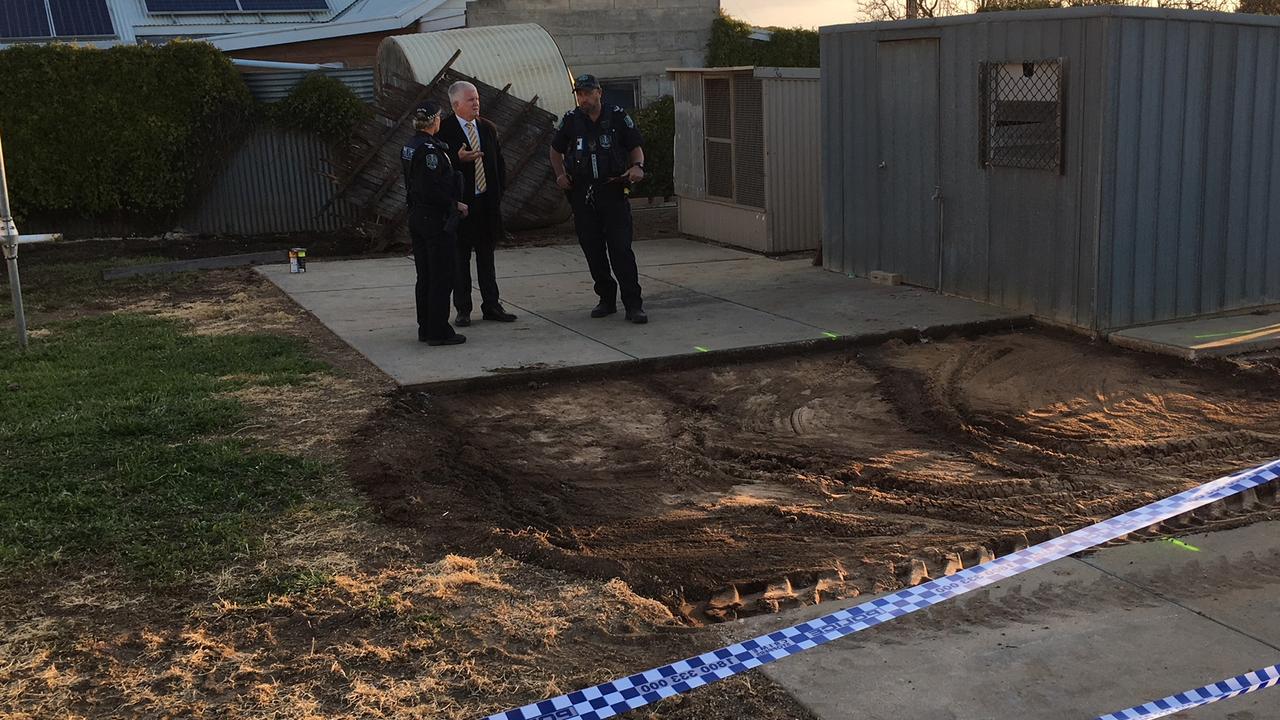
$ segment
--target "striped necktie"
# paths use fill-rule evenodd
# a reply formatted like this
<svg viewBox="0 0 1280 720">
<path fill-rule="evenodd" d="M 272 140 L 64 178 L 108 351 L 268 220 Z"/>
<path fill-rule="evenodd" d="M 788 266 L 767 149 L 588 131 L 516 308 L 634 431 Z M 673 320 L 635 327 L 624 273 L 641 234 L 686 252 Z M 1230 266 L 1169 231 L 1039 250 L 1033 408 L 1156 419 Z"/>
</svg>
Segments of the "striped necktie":
<svg viewBox="0 0 1280 720">
<path fill-rule="evenodd" d="M 475 188 L 476 194 L 484 193 L 487 188 L 487 182 L 482 158 L 475 161 Z M 475 151 L 481 150 L 480 143 L 474 122 L 469 121 L 465 123 L 466 134 L 471 149 Z"/>
</svg>

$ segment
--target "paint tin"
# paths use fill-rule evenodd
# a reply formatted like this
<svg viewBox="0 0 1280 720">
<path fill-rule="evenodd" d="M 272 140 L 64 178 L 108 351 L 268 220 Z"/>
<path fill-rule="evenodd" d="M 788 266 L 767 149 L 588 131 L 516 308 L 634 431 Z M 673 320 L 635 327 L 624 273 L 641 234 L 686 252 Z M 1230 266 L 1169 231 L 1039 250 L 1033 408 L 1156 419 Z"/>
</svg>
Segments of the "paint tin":
<svg viewBox="0 0 1280 720">
<path fill-rule="evenodd" d="M 289 252 L 289 273 L 306 273 L 306 248 L 292 248 Z"/>
</svg>

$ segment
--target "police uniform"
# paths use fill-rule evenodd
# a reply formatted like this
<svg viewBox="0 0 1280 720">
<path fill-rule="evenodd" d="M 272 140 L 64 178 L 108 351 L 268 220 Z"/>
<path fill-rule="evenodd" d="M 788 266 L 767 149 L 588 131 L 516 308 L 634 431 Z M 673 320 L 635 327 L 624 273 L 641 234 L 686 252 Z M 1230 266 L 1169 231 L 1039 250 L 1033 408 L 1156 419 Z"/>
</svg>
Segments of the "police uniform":
<svg viewBox="0 0 1280 720">
<path fill-rule="evenodd" d="M 591 316 L 598 317 L 616 312 L 618 291 L 629 318 L 636 322 L 645 322 L 636 261 L 632 248 L 633 230 L 631 210 L 625 182 L 619 179 L 630 167 L 630 151 L 643 145 L 642 135 L 626 112 L 618 106 L 603 106 L 600 116 L 594 123 L 584 110 L 576 108 L 565 115 L 551 143 L 554 150 L 565 157 L 565 171 L 573 182 L 568 194 L 574 215 L 575 229 L 588 264 L 600 304 Z M 599 87 L 593 77 L 585 76 L 578 79 L 578 86 Z"/>
<path fill-rule="evenodd" d="M 422 129 L 402 149 L 402 166 L 408 203 L 408 222 L 417 274 L 415 293 L 419 340 L 432 345 L 450 345 L 465 342 L 465 337 L 455 332 L 448 320 L 456 259 L 457 204 L 461 198 L 459 175 L 450 163 L 447 145 Z M 419 117 L 426 119 L 439 114 L 441 109 L 429 100 L 416 110 Z"/>
</svg>

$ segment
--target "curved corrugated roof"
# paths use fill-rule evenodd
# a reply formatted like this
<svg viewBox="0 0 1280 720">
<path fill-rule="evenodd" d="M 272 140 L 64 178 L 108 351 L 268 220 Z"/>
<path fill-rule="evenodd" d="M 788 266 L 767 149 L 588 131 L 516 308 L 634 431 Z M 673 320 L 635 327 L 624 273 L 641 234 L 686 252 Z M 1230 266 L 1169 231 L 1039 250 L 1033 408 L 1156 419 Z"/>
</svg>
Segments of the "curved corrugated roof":
<svg viewBox="0 0 1280 720">
<path fill-rule="evenodd" d="M 377 79 L 386 83 L 392 74 L 407 76 L 423 84 L 429 83 L 456 50 L 463 51 L 452 68 L 498 88 L 511 84 L 510 95 L 527 100 L 538 97 L 537 105 L 559 116 L 575 107 L 570 74 L 557 45 L 545 29 L 536 24 L 519 24 L 393 36 L 382 40 L 377 55 Z"/>
</svg>

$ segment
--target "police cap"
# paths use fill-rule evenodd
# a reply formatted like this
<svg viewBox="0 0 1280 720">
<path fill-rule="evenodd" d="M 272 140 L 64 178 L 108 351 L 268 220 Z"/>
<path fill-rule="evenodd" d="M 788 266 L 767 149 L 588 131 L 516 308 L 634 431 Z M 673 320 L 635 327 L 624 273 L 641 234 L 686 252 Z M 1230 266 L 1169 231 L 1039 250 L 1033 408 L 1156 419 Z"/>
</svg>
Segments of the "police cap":
<svg viewBox="0 0 1280 720">
<path fill-rule="evenodd" d="M 423 121 L 429 121 L 440 114 L 442 110 L 441 106 L 433 100 L 425 100 L 416 107 L 415 114 L 417 119 Z"/>
<path fill-rule="evenodd" d="M 583 74 L 576 77 L 574 81 L 574 91 L 597 89 L 601 89 L 601 85 L 596 77 L 590 74 Z"/>
</svg>

